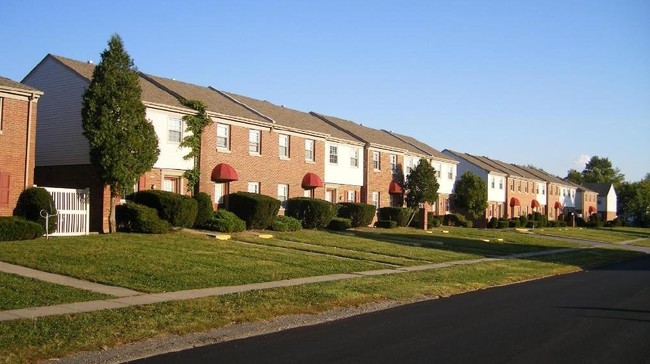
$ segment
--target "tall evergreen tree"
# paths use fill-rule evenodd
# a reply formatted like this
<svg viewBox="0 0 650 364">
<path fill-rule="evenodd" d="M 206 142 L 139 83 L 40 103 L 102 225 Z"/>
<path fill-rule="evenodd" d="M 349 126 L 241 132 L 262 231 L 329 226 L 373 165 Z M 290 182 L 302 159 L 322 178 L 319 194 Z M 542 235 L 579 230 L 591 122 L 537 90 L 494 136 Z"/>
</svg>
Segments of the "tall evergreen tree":
<svg viewBox="0 0 650 364">
<path fill-rule="evenodd" d="M 92 81 L 83 96 L 82 119 L 83 134 L 88 139 L 89 145 L 90 160 L 103 183 L 109 186 L 111 195 L 110 218 L 110 232 L 116 232 L 115 211 L 115 199 L 132 188 L 139 176 L 151 169 L 159 155 L 158 140 L 152 124 L 146 119 L 145 108 L 141 100 L 142 91 L 139 82 L 139 76 L 132 60 L 124 48 L 121 38 L 115 33 L 108 42 L 108 47 L 101 55 L 101 60 L 94 69 Z"/>
<path fill-rule="evenodd" d="M 421 159 L 418 164 L 410 173 L 407 178 L 405 185 L 407 191 L 406 198 L 407 207 L 417 208 L 420 203 L 429 202 L 427 203 L 432 204 L 438 200 L 438 196 L 439 184 L 436 177 L 436 172 L 429 162 L 423 159 Z"/>
<path fill-rule="evenodd" d="M 466 171 L 455 184 L 455 201 L 454 199 L 455 206 L 465 211 L 471 218 L 476 219 L 483 216 L 488 206 L 488 197 L 486 184 L 479 176 L 468 171 Z"/>
</svg>

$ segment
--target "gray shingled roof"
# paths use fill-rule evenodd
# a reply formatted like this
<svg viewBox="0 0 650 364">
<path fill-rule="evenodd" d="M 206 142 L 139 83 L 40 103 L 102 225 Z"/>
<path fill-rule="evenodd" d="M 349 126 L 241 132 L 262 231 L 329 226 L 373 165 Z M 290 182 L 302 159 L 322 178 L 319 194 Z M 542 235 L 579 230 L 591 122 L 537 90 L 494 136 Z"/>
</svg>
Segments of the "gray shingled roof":
<svg viewBox="0 0 650 364">
<path fill-rule="evenodd" d="M 140 76 L 139 80 L 142 91 L 142 101 L 155 104 L 164 105 L 183 108 L 183 105 L 179 102 L 177 98 L 153 84 L 148 80 Z M 72 70 L 82 77 L 91 82 L 95 65 L 91 63 L 82 62 L 59 56 L 50 54 L 50 56 Z"/>
<path fill-rule="evenodd" d="M 156 84 L 174 94 L 187 100 L 199 100 L 205 103 L 208 111 L 231 116 L 262 122 L 269 123 L 270 121 L 258 115 L 208 87 L 200 86 L 171 79 L 149 75 L 143 75 Z"/>
<path fill-rule="evenodd" d="M 509 173 L 497 167 L 492 164 L 486 163 L 482 157 L 480 157 L 465 153 L 453 151 L 453 150 L 446 149 L 447 151 L 460 158 L 464 159 L 468 162 L 488 172 L 494 172 L 502 174 L 507 174 Z"/>
<path fill-rule="evenodd" d="M 311 114 L 318 117 L 336 127 L 349 133 L 358 139 L 377 147 L 387 147 L 412 152 L 417 149 L 405 142 L 382 130 L 367 127 L 348 120 L 322 114 L 311 112 Z M 423 151 L 419 150 L 415 154 L 426 155 L 428 154 Z"/>
<path fill-rule="evenodd" d="M 42 95 L 42 91 L 27 85 L 11 80 L 11 79 L 0 76 L 0 88 L 10 89 L 23 91 L 41 93 Z"/>
<path fill-rule="evenodd" d="M 282 106 L 273 104 L 267 101 L 260 100 L 232 93 L 220 91 L 224 94 L 241 103 L 253 110 L 272 119 L 278 125 L 301 130 L 305 130 L 329 135 L 340 140 L 346 140 L 360 143 L 362 141 L 343 131 L 325 122 L 311 114 Z"/>
<path fill-rule="evenodd" d="M 444 154 L 432 147 L 427 144 L 420 141 L 412 137 L 389 131 L 383 130 L 407 143 L 413 146 L 419 150 L 423 151 L 429 155 L 438 159 L 441 159 L 449 161 L 455 161 L 455 160 Z"/>
<path fill-rule="evenodd" d="M 523 169 L 524 169 L 530 173 L 545 181 L 558 184 L 567 185 L 568 185 L 568 183 L 560 178 L 542 170 L 536 169 L 537 168 L 518 166 Z"/>
<path fill-rule="evenodd" d="M 606 196 L 609 192 L 611 185 L 610 183 L 583 183 L 583 186 L 587 188 L 592 191 L 597 192 L 598 194 L 602 196 Z"/>
</svg>

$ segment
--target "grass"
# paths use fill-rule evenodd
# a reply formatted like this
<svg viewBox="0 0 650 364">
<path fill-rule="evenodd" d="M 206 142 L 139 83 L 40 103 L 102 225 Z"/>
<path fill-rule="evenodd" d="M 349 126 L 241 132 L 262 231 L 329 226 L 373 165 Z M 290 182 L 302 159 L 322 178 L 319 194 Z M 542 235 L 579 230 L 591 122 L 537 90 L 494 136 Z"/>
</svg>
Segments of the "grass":
<svg viewBox="0 0 650 364">
<path fill-rule="evenodd" d="M 0 310 L 7 310 L 77 302 L 112 298 L 112 296 L 96 293 L 45 282 L 12 274 L 0 272 Z"/>
<path fill-rule="evenodd" d="M 59 238 L 55 239 L 0 243 L 0 260 L 11 263 L 100 283 L 124 287 L 145 292 L 163 292 L 271 281 L 300 277 L 386 268 L 382 264 L 359 260 L 346 260 L 328 256 L 313 255 L 261 246 L 250 246 L 182 233 L 176 233 L 163 236 L 132 234 L 117 234 Z"/>
<path fill-rule="evenodd" d="M 552 228 L 544 229 L 544 233 L 552 235 L 575 238 L 583 239 L 602 242 L 609 242 L 614 243 L 639 239 L 650 239 L 650 229 L 646 228 L 622 227 L 608 228 L 602 227 L 604 228 Z"/>
<path fill-rule="evenodd" d="M 394 275 L 366 277 L 349 280 L 242 293 L 232 295 L 70 315 L 53 316 L 34 320 L 20 320 L 0 323 L 0 357 L 5 362 L 32 362 L 49 358 L 60 357 L 79 351 L 96 350 L 172 333 L 180 335 L 229 325 L 233 323 L 259 321 L 286 314 L 312 314 L 338 307 L 347 307 L 387 300 L 406 302 L 427 298 L 450 295 L 493 286 L 579 270 L 583 267 L 631 258 L 635 253 L 611 250 L 589 249 L 560 255 L 539 257 L 534 260 L 511 260 Z"/>
<path fill-rule="evenodd" d="M 436 245 L 429 247 L 411 247 L 407 248 L 402 244 L 355 236 L 348 233 L 337 233 L 314 230 L 303 230 L 289 233 L 277 232 L 272 233 L 276 239 L 259 239 L 249 234 L 242 234 L 236 235 L 237 239 L 263 244 L 278 245 L 304 251 L 316 251 L 331 254 L 356 258 L 361 257 L 371 260 L 377 260 L 392 264 L 405 265 L 410 265 L 442 262 L 478 258 L 478 255 L 438 249 Z"/>
</svg>

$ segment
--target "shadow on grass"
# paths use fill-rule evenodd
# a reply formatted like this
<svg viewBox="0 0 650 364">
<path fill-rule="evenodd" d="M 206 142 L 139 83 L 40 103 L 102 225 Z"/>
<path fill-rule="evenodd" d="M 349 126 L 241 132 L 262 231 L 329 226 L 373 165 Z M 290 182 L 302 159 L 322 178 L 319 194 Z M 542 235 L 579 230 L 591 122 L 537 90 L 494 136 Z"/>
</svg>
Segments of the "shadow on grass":
<svg viewBox="0 0 650 364">
<path fill-rule="evenodd" d="M 364 231 L 355 231 L 354 235 L 365 238 L 383 242 L 403 245 L 423 247 L 427 248 L 479 255 L 487 258 L 504 257 L 515 254 L 533 253 L 563 249 L 573 249 L 570 247 L 551 245 L 527 244 L 512 242 L 485 242 L 478 239 L 464 238 L 449 236 L 431 236 L 403 233 L 379 233 Z M 613 249 L 594 248 L 584 249 L 577 248 L 572 252 L 564 252 L 555 254 L 537 255 L 516 258 L 534 261 L 551 263 L 556 262 L 576 266 L 583 269 L 598 267 L 606 268 L 613 263 L 629 260 L 638 257 L 647 256 L 642 253 L 630 251 Z"/>
<path fill-rule="evenodd" d="M 644 229 L 647 231 L 642 231 L 641 228 L 637 228 L 634 230 L 630 230 L 622 228 L 599 228 L 595 230 L 602 230 L 610 232 L 622 234 L 620 235 L 628 237 L 646 238 L 650 238 L 650 229 Z"/>
</svg>

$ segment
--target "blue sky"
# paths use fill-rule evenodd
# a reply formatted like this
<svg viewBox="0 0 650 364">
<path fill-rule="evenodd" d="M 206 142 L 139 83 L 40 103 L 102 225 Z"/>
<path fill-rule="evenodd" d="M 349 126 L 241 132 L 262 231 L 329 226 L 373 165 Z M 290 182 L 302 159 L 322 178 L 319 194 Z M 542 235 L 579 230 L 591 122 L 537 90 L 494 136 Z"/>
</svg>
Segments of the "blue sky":
<svg viewBox="0 0 650 364">
<path fill-rule="evenodd" d="M 522 164 L 531 164 L 563 177 L 571 167 L 582 171 L 584 156 L 608 157 L 632 182 L 641 179 L 650 169 L 650 0 L 444 1 L 146 1 L 142 0 L 84 1 L 4 0 L 2 5 L 0 75 L 19 81 L 48 53 L 97 62 L 111 34 L 119 33 L 140 71 L 238 93 L 305 111 L 316 111 L 416 137 L 441 151 L 446 148 Z"/>
</svg>

